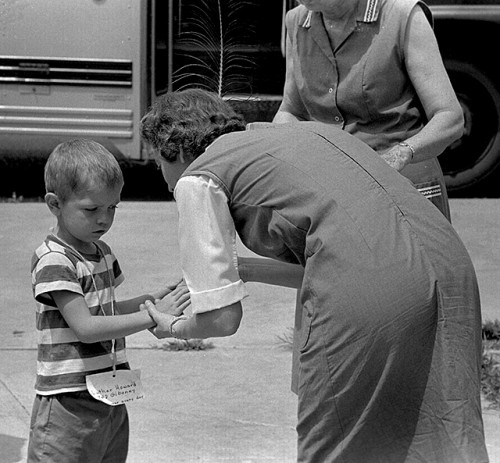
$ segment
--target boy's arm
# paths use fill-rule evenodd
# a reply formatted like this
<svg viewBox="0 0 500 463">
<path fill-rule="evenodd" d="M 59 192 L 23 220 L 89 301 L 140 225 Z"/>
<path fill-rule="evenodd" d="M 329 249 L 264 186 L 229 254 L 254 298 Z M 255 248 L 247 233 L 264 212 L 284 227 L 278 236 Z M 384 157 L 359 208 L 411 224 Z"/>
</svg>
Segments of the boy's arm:
<svg viewBox="0 0 500 463">
<path fill-rule="evenodd" d="M 83 296 L 74 292 L 66 291 L 52 291 L 51 295 L 65 320 L 69 326 L 75 333 L 79 340 L 84 343 L 91 343 L 124 337 L 146 329 L 154 327 L 155 323 L 146 311 L 140 311 L 124 315 L 112 316 L 94 316 L 90 314 L 88 307 Z"/>
<path fill-rule="evenodd" d="M 140 310 L 139 306 L 148 300 L 154 302 L 155 298 L 152 294 L 144 294 L 146 295 L 139 296 L 131 299 L 120 301 L 115 303 L 116 313 L 121 315 L 134 313 Z"/>
</svg>

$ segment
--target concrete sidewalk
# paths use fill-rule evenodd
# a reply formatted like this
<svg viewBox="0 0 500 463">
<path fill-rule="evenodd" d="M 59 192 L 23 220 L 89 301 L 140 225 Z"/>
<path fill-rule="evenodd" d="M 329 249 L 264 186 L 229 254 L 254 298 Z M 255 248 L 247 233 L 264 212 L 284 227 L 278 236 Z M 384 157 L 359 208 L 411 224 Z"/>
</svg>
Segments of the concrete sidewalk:
<svg viewBox="0 0 500 463">
<path fill-rule="evenodd" d="M 128 337 L 128 355 L 132 367 L 141 369 L 146 398 L 130 405 L 131 435 L 129 462 L 134 463 L 261 463 L 294 463 L 296 455 L 296 398 L 290 391 L 291 353 L 279 339 L 286 337 L 293 323 L 294 291 L 262 285 L 248 284 L 250 297 L 245 300 L 244 317 L 240 330 L 231 338 L 210 340 L 213 348 L 200 351 L 166 351 L 167 341 L 157 341 L 148 331 Z M 25 461 L 25 457 L 34 383 L 36 355 L 33 307 L 30 290 L 29 262 L 34 248 L 44 236 L 52 221 L 42 204 L 0 204 L 0 252 L 1 260 L 0 271 L 2 306 L 0 316 L 0 463 L 16 463 Z M 175 241 L 176 213 L 174 203 L 126 203 L 120 206 L 114 227 L 106 239 L 120 259 L 127 280 L 117 296 L 123 299 L 156 287 L 160 282 L 174 278 L 178 273 L 178 256 Z M 500 235 L 500 200 L 452 200 L 453 221 L 470 252 L 477 270 L 483 304 L 483 319 L 500 319 Z M 500 463 L 500 412 L 488 409 L 485 402 L 483 413 L 491 463 Z"/>
<path fill-rule="evenodd" d="M 141 401 L 128 405 L 131 424 L 129 463 L 196 463 L 294 463 L 296 454 L 295 417 L 296 399 L 288 388 L 290 354 L 276 346 L 257 347 L 228 345 L 202 352 L 169 352 L 158 350 L 131 348 L 129 358 L 133 366 L 141 368 L 146 397 Z M 0 399 L 2 406 L 0 413 L 0 463 L 25 462 L 29 416 L 33 397 L 32 390 L 35 350 L 6 351 L 0 352 Z M 490 463 L 500 463 L 500 412 L 485 409 L 483 413 Z"/>
<path fill-rule="evenodd" d="M 142 400 L 128 405 L 131 427 L 129 462 L 153 463 L 170 462 L 176 463 L 211 462 L 295 462 L 295 397 L 288 391 L 289 375 L 286 366 L 289 362 L 290 353 L 274 348 L 255 349 L 241 346 L 235 347 L 218 347 L 204 352 L 170 352 L 147 348 L 143 349 L 133 348 L 128 351 L 131 365 L 140 368 L 146 397 Z M 25 461 L 29 415 L 33 398 L 33 362 L 36 352 L 32 350 L 4 351 L 0 354 L 0 399 L 3 405 L 0 411 L 0 463 L 14 463 Z"/>
</svg>

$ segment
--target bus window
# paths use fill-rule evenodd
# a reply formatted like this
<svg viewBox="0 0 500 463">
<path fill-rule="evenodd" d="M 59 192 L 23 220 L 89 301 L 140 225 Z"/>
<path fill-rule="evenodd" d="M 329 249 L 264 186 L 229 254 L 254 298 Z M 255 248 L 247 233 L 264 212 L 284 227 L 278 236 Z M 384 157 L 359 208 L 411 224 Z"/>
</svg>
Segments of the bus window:
<svg viewBox="0 0 500 463">
<path fill-rule="evenodd" d="M 280 103 L 285 75 L 285 62 L 282 51 L 282 28 L 284 9 L 291 7 L 291 0 L 282 1 L 250 0 L 245 1 L 225 0 L 218 2 L 207 0 L 171 0 L 167 2 L 157 2 L 154 27 L 156 35 L 155 43 L 154 70 L 155 91 L 156 96 L 168 90 L 177 90 L 193 87 L 203 88 L 218 93 L 232 101 L 248 122 L 255 120 L 270 120 Z"/>
</svg>

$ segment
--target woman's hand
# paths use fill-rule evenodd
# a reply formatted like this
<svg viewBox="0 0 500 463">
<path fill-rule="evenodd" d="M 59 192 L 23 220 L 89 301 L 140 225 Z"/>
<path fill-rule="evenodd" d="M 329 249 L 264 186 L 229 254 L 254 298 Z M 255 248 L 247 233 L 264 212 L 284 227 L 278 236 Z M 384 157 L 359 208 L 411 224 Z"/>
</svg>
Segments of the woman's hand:
<svg viewBox="0 0 500 463">
<path fill-rule="evenodd" d="M 182 280 L 178 286 L 167 294 L 161 299 L 155 299 L 155 305 L 156 310 L 162 313 L 177 316 L 181 315 L 190 305 L 190 294 L 188 288 Z M 141 304 L 141 311 L 146 308 L 145 304 Z"/>
<path fill-rule="evenodd" d="M 185 282 L 181 277 L 181 279 L 175 282 L 176 283 L 167 284 L 166 287 L 152 293 L 151 294 L 155 301 L 163 299 L 164 297 L 180 286 L 186 286 Z"/>
<path fill-rule="evenodd" d="M 149 330 L 153 334 L 159 339 L 167 338 L 168 337 L 172 337 L 171 329 L 171 325 L 173 321 L 177 319 L 178 317 L 169 313 L 163 313 L 158 310 L 155 305 L 151 301 L 147 301 L 141 306 L 141 310 L 147 310 L 150 316 L 157 325 Z"/>
<path fill-rule="evenodd" d="M 394 146 L 386 152 L 380 154 L 381 157 L 393 168 L 399 172 L 408 164 L 411 162 L 413 153 L 409 147 L 400 145 L 399 144 Z"/>
<path fill-rule="evenodd" d="M 170 324 L 188 308 L 190 304 L 190 296 L 188 288 L 182 280 L 179 285 L 165 296 L 162 300 L 156 299 L 154 303 L 149 300 L 145 301 L 145 303 L 140 305 L 140 310 L 147 310 L 150 316 L 158 326 L 148 329 L 158 338 L 172 337 L 170 329 Z"/>
</svg>

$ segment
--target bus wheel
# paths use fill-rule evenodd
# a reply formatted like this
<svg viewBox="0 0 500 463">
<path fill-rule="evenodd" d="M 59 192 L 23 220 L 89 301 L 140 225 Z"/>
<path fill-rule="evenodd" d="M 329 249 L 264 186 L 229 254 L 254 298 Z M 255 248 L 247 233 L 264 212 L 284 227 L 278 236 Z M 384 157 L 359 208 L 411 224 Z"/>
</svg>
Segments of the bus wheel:
<svg viewBox="0 0 500 463">
<path fill-rule="evenodd" d="M 443 170 L 448 190 L 460 190 L 474 185 L 489 176 L 500 163 L 500 94 L 490 79 L 483 73 L 473 66 L 466 63 L 455 61 L 446 61 L 445 65 L 456 93 L 464 112 L 465 126 L 464 136 L 454 143 L 438 158 Z"/>
</svg>

